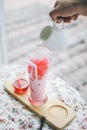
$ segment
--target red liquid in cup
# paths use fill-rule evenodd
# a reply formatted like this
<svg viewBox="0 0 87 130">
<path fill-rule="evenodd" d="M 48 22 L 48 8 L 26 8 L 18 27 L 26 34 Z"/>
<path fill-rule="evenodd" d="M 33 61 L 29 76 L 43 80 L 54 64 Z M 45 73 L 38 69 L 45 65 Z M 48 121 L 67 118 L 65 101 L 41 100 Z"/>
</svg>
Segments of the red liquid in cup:
<svg viewBox="0 0 87 130">
<path fill-rule="evenodd" d="M 22 94 L 26 92 L 29 86 L 28 80 L 27 82 L 25 79 L 20 79 L 16 80 L 13 84 L 14 90 L 15 93 Z"/>
<path fill-rule="evenodd" d="M 38 59 L 40 60 L 36 59 L 33 59 L 32 57 L 31 62 L 35 64 L 36 64 L 37 68 L 37 70 L 38 78 L 42 77 L 47 73 L 49 66 L 49 64 L 50 62 L 48 58 Z M 29 74 L 32 68 L 29 64 L 28 69 Z M 34 73 L 33 72 L 33 77 L 35 77 Z M 33 71 L 36 71 L 34 69 L 33 67 Z"/>
</svg>

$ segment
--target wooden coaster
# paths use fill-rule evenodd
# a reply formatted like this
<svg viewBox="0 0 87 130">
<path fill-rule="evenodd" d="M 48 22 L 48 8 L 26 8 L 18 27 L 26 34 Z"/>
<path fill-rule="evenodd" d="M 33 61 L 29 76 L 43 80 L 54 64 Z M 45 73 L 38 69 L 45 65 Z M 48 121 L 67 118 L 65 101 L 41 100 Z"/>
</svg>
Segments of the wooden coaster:
<svg viewBox="0 0 87 130">
<path fill-rule="evenodd" d="M 29 109 L 36 113 L 40 116 L 43 116 L 49 124 L 53 126 L 54 127 L 59 130 L 60 129 L 62 129 L 72 121 L 76 114 L 74 110 L 70 107 L 59 100 L 57 99 L 48 99 L 46 103 L 40 106 L 35 106 L 29 103 L 28 96 L 29 98 L 29 88 L 26 92 L 26 93 L 19 95 L 21 94 L 16 94 L 14 91 L 14 89 L 12 85 L 12 83 L 5 83 L 5 90 L 14 97 L 18 100 Z"/>
</svg>

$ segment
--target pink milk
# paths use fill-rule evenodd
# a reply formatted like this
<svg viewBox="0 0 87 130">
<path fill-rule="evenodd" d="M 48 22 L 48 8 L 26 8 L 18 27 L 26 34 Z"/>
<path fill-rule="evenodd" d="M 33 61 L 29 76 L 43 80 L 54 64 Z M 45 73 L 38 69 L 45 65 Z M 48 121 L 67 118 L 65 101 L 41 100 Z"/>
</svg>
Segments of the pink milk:
<svg viewBox="0 0 87 130">
<path fill-rule="evenodd" d="M 32 58 L 29 60 L 28 67 L 29 76 L 30 84 L 30 93 L 29 100 L 31 104 L 36 105 L 40 105 L 46 102 L 47 101 L 46 88 L 46 84 L 48 71 L 50 62 L 48 58 L 36 59 Z"/>
</svg>

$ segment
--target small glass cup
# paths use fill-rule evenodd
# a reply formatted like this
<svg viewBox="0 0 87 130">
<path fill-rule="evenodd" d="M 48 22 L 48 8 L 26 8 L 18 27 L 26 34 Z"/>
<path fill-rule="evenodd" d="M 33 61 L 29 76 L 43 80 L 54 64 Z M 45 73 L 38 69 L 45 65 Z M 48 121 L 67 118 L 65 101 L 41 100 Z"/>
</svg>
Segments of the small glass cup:
<svg viewBox="0 0 87 130">
<path fill-rule="evenodd" d="M 29 82 L 27 80 L 23 79 L 18 79 L 13 83 L 14 91 L 14 92 L 18 94 L 22 94 L 26 92 L 29 86 Z"/>
<path fill-rule="evenodd" d="M 13 83 L 14 91 L 14 92 L 18 94 L 22 94 L 26 92 L 29 86 L 29 82 L 27 74 L 27 70 L 25 66 L 23 65 L 17 65 L 17 67 L 15 69 L 15 79 Z"/>
</svg>

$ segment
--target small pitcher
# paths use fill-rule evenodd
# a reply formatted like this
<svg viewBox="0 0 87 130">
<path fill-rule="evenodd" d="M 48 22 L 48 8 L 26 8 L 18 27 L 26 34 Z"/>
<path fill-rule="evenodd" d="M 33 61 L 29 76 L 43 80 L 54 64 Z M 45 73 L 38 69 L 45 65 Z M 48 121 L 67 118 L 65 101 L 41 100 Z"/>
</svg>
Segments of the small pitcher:
<svg viewBox="0 0 87 130">
<path fill-rule="evenodd" d="M 41 43 L 40 46 L 43 46 L 54 52 L 56 52 L 61 53 L 59 52 L 66 50 L 64 49 L 68 49 L 66 48 L 71 44 L 71 40 L 69 34 L 68 33 L 64 28 L 64 26 L 62 29 L 56 26 L 54 22 L 53 26 L 47 26 L 44 28 L 43 29 L 40 34 Z"/>
</svg>

